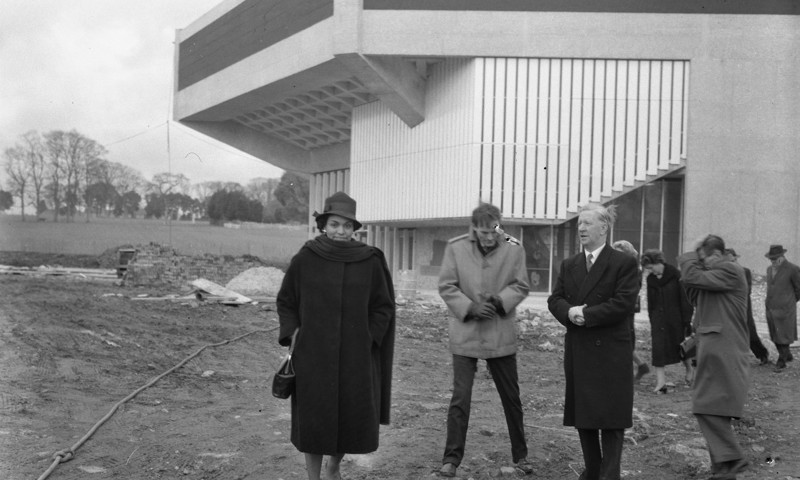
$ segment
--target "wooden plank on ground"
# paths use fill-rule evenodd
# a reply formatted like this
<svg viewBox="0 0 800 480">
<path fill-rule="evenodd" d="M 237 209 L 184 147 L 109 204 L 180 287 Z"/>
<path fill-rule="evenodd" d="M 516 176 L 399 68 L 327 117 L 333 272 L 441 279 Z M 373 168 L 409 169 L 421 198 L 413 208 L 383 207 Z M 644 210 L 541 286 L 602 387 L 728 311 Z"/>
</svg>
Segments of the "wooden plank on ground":
<svg viewBox="0 0 800 480">
<path fill-rule="evenodd" d="M 95 269 L 65 268 L 37 267 L 20 267 L 0 265 L 0 274 L 22 275 L 43 276 L 65 276 L 69 275 L 78 276 L 85 278 L 102 279 L 112 279 L 116 280 L 116 273 L 112 270 Z"/>
</svg>

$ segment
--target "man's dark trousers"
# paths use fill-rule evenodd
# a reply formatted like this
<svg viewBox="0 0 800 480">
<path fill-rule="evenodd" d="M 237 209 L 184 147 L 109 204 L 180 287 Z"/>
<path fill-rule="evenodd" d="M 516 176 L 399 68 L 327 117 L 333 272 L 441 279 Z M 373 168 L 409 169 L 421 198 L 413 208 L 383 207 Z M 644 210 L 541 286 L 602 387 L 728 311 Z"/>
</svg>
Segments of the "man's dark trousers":
<svg viewBox="0 0 800 480">
<path fill-rule="evenodd" d="M 763 344 L 757 332 L 753 317 L 749 316 L 747 320 L 750 339 L 750 350 L 759 360 L 763 360 L 768 358 L 768 350 Z"/>
<path fill-rule="evenodd" d="M 447 439 L 442 463 L 450 463 L 459 466 L 463 457 L 469 421 L 473 383 L 477 369 L 477 359 L 453 354 L 454 381 L 453 394 L 447 416 Z M 501 399 L 511 442 L 513 463 L 526 458 L 528 453 L 524 430 L 523 414 L 519 391 L 516 355 L 486 359 L 487 365 Z"/>
<path fill-rule="evenodd" d="M 588 429 L 578 429 L 586 469 L 582 474 L 579 480 L 619 480 L 621 476 L 621 458 L 624 440 L 624 429 L 610 429 L 606 430 Z"/>
</svg>

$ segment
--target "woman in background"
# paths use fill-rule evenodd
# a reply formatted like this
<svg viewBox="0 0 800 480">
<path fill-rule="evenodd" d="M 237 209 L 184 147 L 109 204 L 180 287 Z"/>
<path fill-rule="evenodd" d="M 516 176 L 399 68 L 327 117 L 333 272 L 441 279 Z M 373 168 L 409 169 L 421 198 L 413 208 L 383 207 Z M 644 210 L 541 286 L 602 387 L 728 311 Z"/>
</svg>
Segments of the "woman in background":
<svg viewBox="0 0 800 480">
<path fill-rule="evenodd" d="M 630 315 L 630 327 L 633 352 L 633 360 L 636 370 L 634 380 L 637 384 L 642 377 L 650 371 L 649 367 L 646 362 L 639 357 L 635 351 L 636 342 L 635 333 L 635 313 L 640 312 L 640 298 L 638 295 L 637 298 L 634 311 Z M 626 240 L 621 240 L 613 242 L 612 247 L 617 250 L 626 253 L 639 260 L 638 252 L 630 242 Z M 641 286 L 641 274 L 640 276 L 640 288 Z"/>
<path fill-rule="evenodd" d="M 693 378 L 693 368 L 690 359 L 682 360 L 680 354 L 680 344 L 691 332 L 691 325 L 693 310 L 680 278 L 680 271 L 675 267 L 665 262 L 663 252 L 654 249 L 645 251 L 641 260 L 642 268 L 649 273 L 647 277 L 647 294 L 648 310 L 651 326 L 652 350 L 652 364 L 655 368 L 657 382 L 654 393 L 667 393 L 665 366 L 683 362 L 685 369 L 685 383 L 690 386 Z"/>
<path fill-rule="evenodd" d="M 322 234 L 307 242 L 292 259 L 277 297 L 277 306 L 280 322 L 279 344 L 287 346 L 296 331 L 297 335 L 292 359 L 296 375 L 295 393 L 291 396 L 291 442 L 304 455 L 309 480 L 320 480 L 323 456 L 329 456 L 323 479 L 341 480 L 340 463 L 345 453 L 362 454 L 373 452 L 378 448 L 379 424 L 389 424 L 392 365 L 395 323 L 395 302 L 391 276 L 383 254 L 380 250 L 352 239 L 352 234 L 362 226 L 356 219 L 356 202 L 343 192 L 338 192 L 325 200 L 323 214 L 314 213 L 317 225 Z"/>
</svg>

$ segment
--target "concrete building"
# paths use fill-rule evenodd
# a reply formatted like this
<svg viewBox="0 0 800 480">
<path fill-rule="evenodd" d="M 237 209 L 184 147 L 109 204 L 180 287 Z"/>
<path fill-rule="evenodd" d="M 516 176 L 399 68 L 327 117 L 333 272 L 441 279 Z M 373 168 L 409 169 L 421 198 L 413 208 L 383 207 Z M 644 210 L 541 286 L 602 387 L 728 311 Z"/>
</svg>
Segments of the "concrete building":
<svg viewBox="0 0 800 480">
<path fill-rule="evenodd" d="M 184 125 L 287 170 L 303 172 L 311 178 L 311 210 L 320 210 L 325 197 L 340 189 L 356 198 L 365 241 L 383 248 L 396 274 L 425 288 L 434 287 L 446 240 L 466 231 L 470 213 L 480 200 L 497 204 L 504 213 L 506 231 L 524 242 L 533 291 L 548 292 L 561 260 L 578 250 L 575 223 L 578 207 L 589 202 L 618 204 L 619 218 L 612 239 L 629 239 L 638 249 L 661 248 L 670 260 L 702 234 L 718 233 L 743 256 L 740 261 L 757 272 L 765 272 L 768 244 L 781 243 L 800 258 L 800 4 L 791 0 L 636 1 L 607 0 L 227 0 L 176 35 L 174 118 Z"/>
</svg>

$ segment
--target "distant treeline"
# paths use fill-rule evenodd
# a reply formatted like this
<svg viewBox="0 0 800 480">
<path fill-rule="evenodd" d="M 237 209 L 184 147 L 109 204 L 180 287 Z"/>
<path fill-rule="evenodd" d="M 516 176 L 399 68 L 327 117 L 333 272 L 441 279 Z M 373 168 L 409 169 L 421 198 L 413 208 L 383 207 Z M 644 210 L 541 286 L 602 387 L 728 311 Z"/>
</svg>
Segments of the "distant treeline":
<svg viewBox="0 0 800 480">
<path fill-rule="evenodd" d="M 3 166 L 7 176 L 6 189 L 0 189 L 0 211 L 6 211 L 18 204 L 23 222 L 31 208 L 37 218 L 72 221 L 78 216 L 84 216 L 88 222 L 93 217 L 114 217 L 170 219 L 206 219 L 213 224 L 235 221 L 278 223 L 306 223 L 308 216 L 308 179 L 299 174 L 286 172 L 280 179 L 255 178 L 245 186 L 232 182 L 205 182 L 193 185 L 184 174 L 158 173 L 149 181 L 133 168 L 103 159 L 108 152 L 101 144 L 73 130 L 69 132 L 53 131 L 42 134 L 32 131 L 22 135 L 15 145 L 3 151 Z"/>
</svg>

